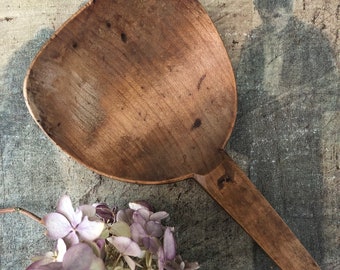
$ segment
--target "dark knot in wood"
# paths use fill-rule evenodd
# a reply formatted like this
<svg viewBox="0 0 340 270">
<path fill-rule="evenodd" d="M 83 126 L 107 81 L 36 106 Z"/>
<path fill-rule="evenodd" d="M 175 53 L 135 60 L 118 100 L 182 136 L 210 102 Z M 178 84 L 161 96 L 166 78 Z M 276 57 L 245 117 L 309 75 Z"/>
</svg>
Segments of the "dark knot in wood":
<svg viewBox="0 0 340 270">
<path fill-rule="evenodd" d="M 217 180 L 217 184 L 219 189 L 223 189 L 224 185 L 227 183 L 232 181 L 232 178 L 231 177 L 227 175 L 224 175 Z"/>
</svg>

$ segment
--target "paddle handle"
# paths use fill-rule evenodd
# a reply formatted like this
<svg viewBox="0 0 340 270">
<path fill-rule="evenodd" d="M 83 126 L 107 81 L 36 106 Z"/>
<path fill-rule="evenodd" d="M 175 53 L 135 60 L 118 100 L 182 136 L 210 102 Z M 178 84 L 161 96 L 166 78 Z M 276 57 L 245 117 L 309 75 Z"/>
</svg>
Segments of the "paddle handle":
<svg viewBox="0 0 340 270">
<path fill-rule="evenodd" d="M 256 188 L 245 174 L 228 155 L 220 166 L 207 175 L 195 175 L 195 178 L 203 187 L 230 215 L 263 249 L 274 261 L 282 270 L 312 270 L 320 268 L 308 252 L 270 204 Z"/>
</svg>

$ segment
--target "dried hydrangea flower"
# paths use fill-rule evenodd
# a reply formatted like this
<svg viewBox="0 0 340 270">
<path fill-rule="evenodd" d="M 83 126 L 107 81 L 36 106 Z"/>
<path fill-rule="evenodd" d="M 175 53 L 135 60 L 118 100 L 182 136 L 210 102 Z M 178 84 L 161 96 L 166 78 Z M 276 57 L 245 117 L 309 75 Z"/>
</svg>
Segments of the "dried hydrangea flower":
<svg viewBox="0 0 340 270">
<path fill-rule="evenodd" d="M 53 264 L 51 265 L 55 267 L 59 267 L 62 265 L 61 263 L 66 252 L 66 246 L 65 242 L 61 239 L 58 239 L 56 248 L 54 252 L 47 252 L 44 256 L 35 258 L 38 259 L 30 265 L 27 269 L 28 270 L 40 269 L 45 268 L 45 265 L 48 265 Z"/>
<path fill-rule="evenodd" d="M 87 270 L 92 269 L 101 270 L 105 270 L 105 266 L 103 260 L 97 257 L 93 252 L 91 247 L 84 243 L 80 243 L 75 245 L 74 245 L 67 250 L 63 257 L 62 262 L 51 262 L 43 263 L 40 261 L 34 263 L 29 266 L 26 270 Z"/>
<path fill-rule="evenodd" d="M 57 208 L 57 212 L 48 214 L 42 218 L 42 223 L 46 226 L 47 232 L 47 236 L 53 239 L 63 238 L 68 245 L 73 245 L 78 243 L 82 240 L 87 241 L 93 241 L 97 239 L 101 234 L 105 226 L 103 222 L 95 221 L 90 221 L 88 216 L 78 207 L 75 212 L 71 201 L 69 197 L 65 195 L 58 201 Z M 89 211 L 90 206 L 85 208 L 87 213 L 90 212 L 95 213 L 95 209 L 93 206 L 93 211 Z"/>
<path fill-rule="evenodd" d="M 131 229 L 131 235 L 133 240 L 142 245 L 153 254 L 156 254 L 161 245 L 160 239 L 163 235 L 163 226 L 160 221 L 170 216 L 165 211 L 153 213 L 146 208 L 142 207 L 134 211 L 132 218 L 133 222 L 130 227 Z"/>
<path fill-rule="evenodd" d="M 137 243 L 136 243 L 131 239 L 127 237 L 121 236 L 113 236 L 107 239 L 117 250 L 123 257 L 126 262 L 130 268 L 131 270 L 135 270 L 136 265 L 135 261 L 129 256 L 141 258 L 145 255 L 141 249 Z"/>
<path fill-rule="evenodd" d="M 176 252 L 176 244 L 174 236 L 174 228 L 165 226 L 161 223 L 170 215 L 165 211 L 155 212 L 154 208 L 145 201 L 136 201 L 129 204 L 129 209 L 117 211 L 116 207 L 111 210 L 105 202 L 93 205 L 83 205 L 74 210 L 69 196 L 63 196 L 58 202 L 56 212 L 47 215 L 41 220 L 47 229 L 47 234 L 50 238 L 58 239 L 57 251 L 46 254 L 30 265 L 26 270 L 87 270 L 92 269 L 105 270 L 134 270 L 138 268 L 153 270 L 195 270 L 199 268 L 199 264 L 184 262 Z"/>
<path fill-rule="evenodd" d="M 87 270 L 92 269 L 101 270 L 105 270 L 105 266 L 103 260 L 95 255 L 91 247 L 88 245 L 84 243 L 80 243 L 78 244 L 73 246 L 68 249 L 64 256 L 63 263 L 62 261 L 63 266 L 63 270 Z"/>
</svg>

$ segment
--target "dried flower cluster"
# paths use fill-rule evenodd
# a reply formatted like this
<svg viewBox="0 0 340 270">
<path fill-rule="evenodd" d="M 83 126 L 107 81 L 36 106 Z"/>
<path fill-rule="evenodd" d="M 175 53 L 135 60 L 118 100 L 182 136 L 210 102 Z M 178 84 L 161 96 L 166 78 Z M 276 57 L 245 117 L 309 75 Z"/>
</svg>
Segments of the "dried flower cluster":
<svg viewBox="0 0 340 270">
<path fill-rule="evenodd" d="M 175 228 L 162 225 L 162 221 L 170 216 L 165 211 L 157 212 L 144 200 L 129 204 L 129 208 L 122 210 L 112 209 L 103 203 L 92 205 L 83 205 L 74 210 L 69 196 L 63 196 L 58 202 L 56 212 L 48 214 L 41 219 L 46 228 L 48 237 L 57 241 L 56 251 L 45 253 L 45 256 L 35 258 L 35 260 L 26 270 L 132 270 L 136 269 L 151 270 L 193 270 L 199 268 L 198 264 L 184 262 L 176 252 L 176 244 L 173 233 Z"/>
</svg>

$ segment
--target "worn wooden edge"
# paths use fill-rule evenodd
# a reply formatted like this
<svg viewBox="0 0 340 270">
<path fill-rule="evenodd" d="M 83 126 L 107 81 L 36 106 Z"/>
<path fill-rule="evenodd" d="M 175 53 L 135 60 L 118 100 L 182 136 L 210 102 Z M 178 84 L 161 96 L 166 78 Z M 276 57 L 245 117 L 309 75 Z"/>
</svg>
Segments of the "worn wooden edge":
<svg viewBox="0 0 340 270">
<path fill-rule="evenodd" d="M 33 109 L 34 105 L 29 102 L 27 87 L 28 82 L 32 69 L 36 62 L 44 51 L 47 46 L 53 41 L 64 28 L 67 24 L 75 18 L 81 13 L 88 8 L 95 4 L 96 4 L 96 0 L 91 0 L 83 6 L 77 11 L 60 26 L 44 44 L 39 50 L 29 66 L 24 79 L 23 84 L 23 94 L 27 109 L 31 115 L 35 122 L 43 132 L 49 139 L 55 145 L 65 154 L 69 157 L 75 160 L 83 166 L 100 175 L 116 180 L 127 183 L 135 184 L 148 185 L 158 185 L 174 183 L 188 179 L 196 179 L 197 174 L 193 172 L 188 174 L 173 178 L 170 179 L 156 180 L 128 179 L 110 175 L 95 169 L 78 158 L 69 154 L 49 136 L 35 116 Z M 230 130 L 226 136 L 225 140 L 221 147 L 221 150 L 225 151 L 225 149 L 231 136 L 233 129 L 235 125 L 237 113 L 237 97 L 236 82 L 234 72 L 232 68 L 231 71 L 234 79 L 232 80 L 233 88 L 235 92 L 234 109 L 235 115 L 232 120 Z M 228 53 L 225 47 L 225 52 L 228 58 L 230 66 L 232 67 Z M 215 26 L 216 32 L 220 38 L 220 43 L 224 46 L 223 42 Z M 222 162 L 221 161 L 212 171 L 221 166 Z M 196 0 L 201 6 L 204 9 L 202 5 Z"/>
<path fill-rule="evenodd" d="M 35 116 L 32 108 L 34 104 L 30 104 L 28 96 L 27 87 L 28 81 L 33 67 L 47 46 L 57 37 L 58 33 L 62 31 L 65 26 L 82 12 L 93 4 L 95 4 L 96 0 L 92 0 L 86 4 L 77 11 L 59 27 L 45 43 L 39 50 L 38 52 L 30 64 L 25 76 L 23 84 L 23 94 L 26 105 L 29 112 L 36 123 L 40 128 L 47 136 L 51 140 L 57 145 L 48 135 L 45 131 L 41 125 L 37 120 Z"/>
</svg>

